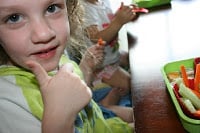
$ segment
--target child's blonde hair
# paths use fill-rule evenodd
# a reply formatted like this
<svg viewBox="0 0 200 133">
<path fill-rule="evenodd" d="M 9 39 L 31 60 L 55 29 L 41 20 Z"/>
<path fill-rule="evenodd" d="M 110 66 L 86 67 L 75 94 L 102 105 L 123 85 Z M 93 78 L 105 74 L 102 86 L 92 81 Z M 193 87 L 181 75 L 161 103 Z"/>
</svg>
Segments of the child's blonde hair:
<svg viewBox="0 0 200 133">
<path fill-rule="evenodd" d="M 78 18 L 82 18 L 78 16 L 81 15 L 81 10 L 79 2 L 79 0 L 66 0 L 67 10 L 68 12 L 68 16 L 70 25 L 70 31 L 72 35 L 75 35 L 74 31 L 76 30 L 76 26 L 80 24 L 78 23 L 80 22 L 76 21 L 77 16 Z M 1 43 L 0 46 L 0 65 L 5 64 L 7 64 L 10 60 L 10 58 L 4 49 L 3 48 Z"/>
<path fill-rule="evenodd" d="M 92 42 L 90 40 L 87 36 L 87 34 L 84 29 L 84 18 L 83 16 L 85 12 L 81 2 L 83 1 L 79 0 L 77 4 L 77 7 L 79 7 L 75 9 L 73 13 L 75 14 L 68 17 L 70 17 L 70 25 L 73 30 L 74 31 L 71 31 L 70 37 L 67 43 L 66 49 L 69 55 L 69 56 L 73 56 L 73 60 L 74 58 L 79 61 L 81 60 L 81 59 L 88 47 L 92 45 Z"/>
</svg>

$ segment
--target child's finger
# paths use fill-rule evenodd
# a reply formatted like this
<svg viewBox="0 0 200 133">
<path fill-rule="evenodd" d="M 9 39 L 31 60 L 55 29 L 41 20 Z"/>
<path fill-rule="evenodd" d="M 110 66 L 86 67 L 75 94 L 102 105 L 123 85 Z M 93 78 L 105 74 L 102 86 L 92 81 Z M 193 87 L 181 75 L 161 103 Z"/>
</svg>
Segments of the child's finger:
<svg viewBox="0 0 200 133">
<path fill-rule="evenodd" d="M 124 5 L 124 3 L 122 1 L 119 9 L 120 11 Z"/>
<path fill-rule="evenodd" d="M 73 65 L 74 64 L 68 63 L 64 64 L 61 68 L 60 71 L 64 71 L 73 72 L 73 68 L 74 70 Z"/>
<path fill-rule="evenodd" d="M 46 84 L 47 82 L 45 81 L 47 81 L 49 77 L 47 73 L 42 66 L 38 63 L 34 61 L 29 61 L 26 63 L 31 70 L 35 75 L 40 85 L 41 86 Z"/>
</svg>

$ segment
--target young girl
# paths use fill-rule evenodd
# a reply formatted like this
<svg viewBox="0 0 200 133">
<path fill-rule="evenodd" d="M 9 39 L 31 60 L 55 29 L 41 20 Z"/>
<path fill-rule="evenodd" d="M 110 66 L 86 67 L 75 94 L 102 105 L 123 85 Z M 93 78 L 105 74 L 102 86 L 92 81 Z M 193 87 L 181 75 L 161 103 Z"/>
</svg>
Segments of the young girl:
<svg viewBox="0 0 200 133">
<path fill-rule="evenodd" d="M 95 70 L 96 75 L 92 85 L 97 86 L 102 83 L 100 82 L 106 83 L 113 87 L 118 89 L 121 93 L 121 95 L 127 95 L 130 91 L 130 74 L 121 67 L 119 66 L 128 66 L 129 64 L 128 57 L 128 53 L 124 54 L 124 52 L 120 53 L 119 49 L 118 38 L 117 36 L 119 31 L 123 25 L 133 20 L 137 15 L 131 10 L 134 7 L 121 5 L 120 9 L 114 14 L 112 12 L 106 1 L 98 0 L 81 0 L 84 7 L 85 13 L 84 15 L 83 13 L 84 21 L 83 31 L 86 31 L 87 37 L 83 38 L 79 38 L 78 42 L 79 41 L 85 41 L 85 43 L 77 43 L 78 45 L 69 45 L 69 50 L 68 50 L 70 57 L 76 57 L 76 55 L 81 55 L 80 50 L 84 48 L 84 46 L 79 46 L 85 44 L 86 49 L 95 43 L 96 43 L 99 38 L 102 38 L 106 42 L 104 52 L 105 53 L 103 57 L 104 59 L 102 63 Z M 87 41 L 89 37 L 90 41 Z"/>
<path fill-rule="evenodd" d="M 123 5 L 123 4 L 120 6 L 118 11 L 114 14 L 113 14 L 111 9 L 108 4 L 108 0 L 83 0 L 83 4 L 85 11 L 85 24 L 84 26 L 88 36 L 89 37 L 91 41 L 95 42 L 98 38 L 101 38 L 108 43 L 106 43 L 104 52 L 105 52 L 104 60 L 101 66 L 96 70 L 97 74 L 97 79 L 95 80 L 101 80 L 106 83 L 121 90 L 122 94 L 127 94 L 130 90 L 130 74 L 119 66 L 121 65 L 125 66 L 129 65 L 128 60 L 128 55 L 129 54 L 123 55 L 127 57 L 124 63 L 123 64 L 121 59 L 119 58 L 123 58 L 119 50 L 118 35 L 118 33 L 122 26 L 127 23 L 131 21 L 136 17 L 136 13 L 132 11 L 132 7 Z"/>
<path fill-rule="evenodd" d="M 62 56 L 64 51 L 66 42 L 69 37 L 70 30 L 67 16 L 74 16 L 73 12 L 77 7 L 78 0 L 72 0 L 68 1 L 62 0 L 36 0 L 32 1 L 22 0 L 1 0 L 0 9 L 0 93 L 0 132 L 3 133 L 7 132 L 12 133 L 66 133 L 74 133 L 72 132 L 81 133 L 127 133 L 131 133 L 133 129 L 117 117 L 105 120 L 98 106 L 91 99 L 91 91 L 81 78 L 81 72 L 75 63 Z"/>
</svg>

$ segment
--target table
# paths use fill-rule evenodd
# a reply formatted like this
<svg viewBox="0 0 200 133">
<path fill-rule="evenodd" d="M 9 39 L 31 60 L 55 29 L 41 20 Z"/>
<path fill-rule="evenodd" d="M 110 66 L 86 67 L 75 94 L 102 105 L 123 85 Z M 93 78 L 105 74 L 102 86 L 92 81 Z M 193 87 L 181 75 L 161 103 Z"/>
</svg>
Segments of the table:
<svg viewBox="0 0 200 133">
<path fill-rule="evenodd" d="M 135 125 L 135 129 L 136 133 L 184 133 L 186 132 L 182 126 L 177 113 L 168 92 L 160 71 L 161 67 L 168 62 L 185 59 L 191 58 L 195 57 L 200 56 L 200 0 L 173 0 L 170 5 L 165 6 L 152 10 L 147 14 L 140 15 L 139 19 L 126 25 L 126 28 L 133 38 L 132 47 L 131 45 L 129 49 L 130 55 L 130 63 L 132 79 L 132 92 L 134 107 Z"/>
</svg>

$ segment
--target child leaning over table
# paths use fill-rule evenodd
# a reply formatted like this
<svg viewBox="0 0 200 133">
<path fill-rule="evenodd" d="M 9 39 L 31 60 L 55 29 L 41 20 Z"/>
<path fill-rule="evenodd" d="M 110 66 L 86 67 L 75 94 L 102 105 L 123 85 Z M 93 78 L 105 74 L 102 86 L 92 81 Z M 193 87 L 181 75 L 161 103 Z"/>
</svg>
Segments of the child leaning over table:
<svg viewBox="0 0 200 133">
<path fill-rule="evenodd" d="M 19 133 L 70 133 L 77 132 L 84 133 L 127 133 L 131 133 L 132 129 L 128 124 L 116 117 L 105 120 L 100 109 L 91 98 L 91 91 L 81 78 L 81 72 L 76 64 L 64 56 L 63 52 L 66 46 L 65 44 L 69 37 L 70 29 L 67 16 L 74 16 L 73 11 L 76 10 L 78 0 L 72 0 L 68 1 L 62 0 L 35 0 L 31 1 L 23 0 L 1 0 L 0 9 L 0 93 L 0 132 Z"/>
</svg>

